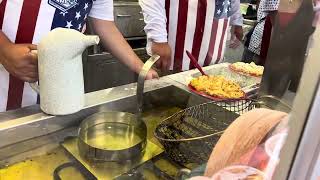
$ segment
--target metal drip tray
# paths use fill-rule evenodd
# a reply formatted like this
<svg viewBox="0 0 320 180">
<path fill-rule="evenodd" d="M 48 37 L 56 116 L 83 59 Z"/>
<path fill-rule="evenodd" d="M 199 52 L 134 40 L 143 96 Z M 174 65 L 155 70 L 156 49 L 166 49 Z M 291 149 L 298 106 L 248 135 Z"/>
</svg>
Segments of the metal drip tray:
<svg viewBox="0 0 320 180">
<path fill-rule="evenodd" d="M 1 142 L 2 146 L 0 158 L 6 161 L 6 164 L 14 164 L 34 155 L 34 153 L 20 155 L 19 153 L 27 152 L 43 145 L 54 143 L 58 143 L 62 145 L 66 158 L 76 162 L 79 167 L 82 167 L 80 171 L 75 170 L 75 172 L 86 172 L 97 179 L 113 179 L 117 177 L 131 176 L 133 173 L 142 168 L 145 173 L 145 179 L 159 179 L 151 177 L 150 174 L 157 174 L 160 179 L 171 179 L 169 177 L 176 178 L 177 172 L 181 167 L 165 156 L 159 160 L 158 157 L 164 155 L 162 146 L 154 136 L 153 132 L 159 123 L 166 118 L 179 111 L 188 107 L 207 102 L 209 100 L 190 93 L 179 84 L 170 85 L 166 83 L 160 84 L 161 80 L 149 83 L 144 96 L 142 119 L 146 124 L 147 128 L 147 144 L 144 156 L 138 161 L 133 162 L 123 161 L 125 163 L 106 162 L 108 163 L 90 163 L 80 157 L 76 138 L 69 138 L 65 139 L 65 137 L 74 136 L 77 134 L 74 127 L 79 127 L 80 122 L 94 113 L 116 111 L 135 113 L 137 100 L 135 95 L 136 87 L 134 84 L 129 85 L 92 93 L 87 95 L 87 107 L 77 114 L 66 116 L 46 116 L 40 113 L 22 118 L 14 122 L 24 122 L 24 124 L 13 130 L 8 127 L 7 130 L 0 131 L 0 133 L 6 141 Z M 52 166 L 56 161 L 47 161 L 47 167 L 51 167 L 50 172 L 61 169 L 60 164 L 65 162 L 61 162 L 58 167 Z M 29 174 L 28 169 L 21 169 L 21 172 Z M 146 170 L 141 167 L 149 166 L 149 170 Z M 158 165 L 158 170 L 152 167 Z M 61 178 L 65 174 L 61 171 Z M 34 176 L 38 172 L 31 172 Z M 70 133 L 69 127 L 74 130 Z M 41 148 L 38 153 L 42 153 Z M 12 120 L 6 124 L 12 123 Z M 39 178 L 43 180 L 48 178 Z M 18 153 L 19 157 L 15 157 Z"/>
<path fill-rule="evenodd" d="M 163 152 L 163 150 L 149 140 L 147 141 L 146 150 L 143 157 L 140 159 L 133 161 L 126 161 L 122 163 L 113 162 L 109 162 L 93 163 L 81 158 L 79 150 L 77 144 L 77 138 L 75 137 L 70 137 L 72 138 L 67 138 L 62 144 L 62 145 L 67 151 L 72 156 L 80 163 L 94 176 L 98 179 L 108 180 L 109 179 L 113 179 L 125 173 L 149 160 Z"/>
<path fill-rule="evenodd" d="M 156 156 L 160 155 L 163 151 L 162 146 L 155 137 L 153 133 L 158 123 L 160 122 L 174 113 L 188 107 L 208 101 L 206 99 L 196 96 L 174 86 L 168 86 L 168 87 L 157 89 L 157 90 L 148 92 L 144 94 L 143 112 L 142 119 L 146 123 L 148 131 L 147 134 L 147 143 L 145 152 L 143 157 L 135 162 L 125 161 L 122 163 L 110 162 L 92 163 L 84 159 L 80 156 L 77 144 L 77 138 L 66 139 L 62 144 L 62 145 L 67 151 L 70 154 L 85 168 L 98 179 L 113 179 L 117 177 L 125 175 L 133 169 L 140 167 L 140 165 L 144 165 L 148 162 L 154 164 L 148 160 L 154 160 Z M 116 110 L 127 112 L 135 112 L 136 97 L 131 97 L 123 99 L 114 102 L 110 107 L 100 107 L 99 111 Z M 169 167 L 167 162 L 163 167 Z M 151 169 L 154 173 L 157 170 Z M 177 167 L 175 164 L 173 167 Z"/>
</svg>

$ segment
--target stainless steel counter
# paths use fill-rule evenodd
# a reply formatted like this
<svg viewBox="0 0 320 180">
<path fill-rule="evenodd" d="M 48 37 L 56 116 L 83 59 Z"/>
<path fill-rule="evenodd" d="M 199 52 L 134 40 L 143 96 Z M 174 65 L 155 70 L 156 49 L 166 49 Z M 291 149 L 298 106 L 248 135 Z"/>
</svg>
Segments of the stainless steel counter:
<svg viewBox="0 0 320 180">
<path fill-rule="evenodd" d="M 80 121 L 89 115 L 99 111 L 107 110 L 109 111 L 113 110 L 120 111 L 126 110 L 134 105 L 136 92 L 136 83 L 126 85 L 107 89 L 85 94 L 85 108 L 81 111 L 72 115 L 62 116 L 52 116 L 42 113 L 38 105 L 36 105 L 12 111 L 0 113 L 0 135 L 1 139 L 0 144 L 0 148 L 33 138 L 42 136 L 78 125 Z M 191 75 L 197 73 L 197 70 L 192 70 L 190 71 L 184 72 L 163 77 L 158 80 L 151 80 L 146 82 L 145 87 L 145 92 L 155 91 L 166 87 L 173 86 L 178 89 L 189 92 L 186 86 L 188 80 L 190 80 Z M 207 70 L 223 66 L 225 64 L 220 64 L 207 67 L 204 69 Z M 159 97 L 161 99 L 165 98 L 165 94 L 163 98 Z M 0 153 L 0 161 L 2 155 Z"/>
<path fill-rule="evenodd" d="M 60 140 L 64 138 L 64 130 L 68 128 L 76 127 L 84 118 L 98 111 L 123 111 L 131 108 L 135 105 L 136 83 L 126 85 L 89 93 L 85 95 L 85 100 L 86 104 L 83 110 L 75 114 L 64 116 L 52 116 L 42 113 L 38 105 L 36 105 L 12 111 L 0 113 L 0 161 L 16 155 L 36 148 L 49 142 L 55 142 L 59 143 Z M 171 86 L 184 91 L 186 88 L 180 83 L 173 80 L 179 74 L 168 77 L 164 77 L 158 80 L 147 81 L 145 85 L 145 92 L 148 92 Z M 54 137 L 56 133 L 59 138 Z M 52 136 L 51 138 L 47 138 L 46 136 Z M 19 148 L 15 148 L 18 146 L 19 144 Z"/>
<path fill-rule="evenodd" d="M 14 164 L 13 169 L 18 168 L 20 172 L 32 171 L 37 175 L 37 167 L 45 158 L 51 161 L 46 165 L 39 165 L 43 168 L 47 168 L 46 173 L 43 172 L 42 175 L 47 174 L 51 175 L 51 172 L 59 165 L 64 162 L 73 161 L 63 149 L 61 144 L 68 136 L 77 136 L 77 128 L 80 122 L 86 117 L 94 113 L 101 111 L 117 111 L 136 112 L 136 83 L 126 85 L 89 93 L 85 95 L 85 100 L 86 104 L 83 110 L 75 114 L 64 116 L 52 116 L 42 113 L 38 105 L 20 109 L 19 110 L 0 113 L 0 180 L 2 173 L 11 175 L 12 169 L 7 171 L 6 166 Z M 174 111 L 208 101 L 205 99 L 190 93 L 183 84 L 176 81 L 180 75 L 176 74 L 156 80 L 147 81 L 145 85 L 145 97 L 144 108 L 152 111 L 158 107 L 168 107 L 170 113 L 174 113 L 170 108 L 174 108 Z M 156 121 L 151 117 L 158 117 L 158 121 L 166 117 L 161 110 L 158 112 L 152 112 L 147 115 L 150 121 Z M 147 123 L 148 129 L 157 127 L 154 122 Z M 34 164 L 38 165 L 34 169 L 22 168 L 28 166 L 33 167 Z M 154 139 L 151 130 L 150 135 L 151 140 Z M 55 153 L 58 155 L 49 155 Z M 3 171 L 1 167 L 4 167 Z"/>
<path fill-rule="evenodd" d="M 0 113 L 0 167 L 21 162 L 32 157 L 37 156 L 36 160 L 43 161 L 41 158 L 56 159 L 46 154 L 57 151 L 62 162 L 69 161 L 67 154 L 62 151 L 61 143 L 64 142 L 67 136 L 77 136 L 77 127 L 82 120 L 93 113 L 104 111 L 123 111 L 132 113 L 136 112 L 136 83 L 126 85 L 89 93 L 85 95 L 85 108 L 81 111 L 72 115 L 62 116 L 52 116 L 42 113 L 38 105 L 20 109 L 19 110 Z M 153 132 L 156 124 L 168 116 L 164 111 L 172 113 L 185 108 L 209 101 L 209 100 L 193 94 L 188 91 L 186 84 L 191 77 L 198 73 L 195 69 L 190 71 L 184 72 L 163 77 L 158 80 L 151 80 L 146 82 L 145 87 L 144 109 L 147 114 L 147 125 L 149 130 L 148 139 L 154 142 Z M 206 71 L 223 66 L 225 64 L 220 64 L 204 68 Z M 56 168 L 58 161 L 52 161 L 51 168 Z M 152 117 L 158 117 L 157 121 Z M 0 180 L 1 178 L 1 167 L 0 169 Z M 156 110 L 159 106 L 161 110 Z"/>
</svg>

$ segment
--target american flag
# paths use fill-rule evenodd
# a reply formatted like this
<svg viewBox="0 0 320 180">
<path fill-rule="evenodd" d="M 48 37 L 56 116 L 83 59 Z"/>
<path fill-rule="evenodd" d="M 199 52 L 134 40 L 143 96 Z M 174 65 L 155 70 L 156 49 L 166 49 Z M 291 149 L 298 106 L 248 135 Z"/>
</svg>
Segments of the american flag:
<svg viewBox="0 0 320 180">
<path fill-rule="evenodd" d="M 72 9 L 67 10 L 61 9 L 63 8 L 56 9 L 53 20 L 51 29 L 54 29 L 58 27 L 62 27 L 74 29 L 80 31 L 81 31 L 84 25 L 92 5 L 93 4 L 89 2 L 92 0 L 83 1 L 77 0 L 73 0 L 76 5 L 71 8 Z"/>
<path fill-rule="evenodd" d="M 216 0 L 215 3 L 216 3 L 215 6 L 215 18 L 220 19 L 222 19 L 230 17 L 231 9 L 231 0 Z"/>
<path fill-rule="evenodd" d="M 227 35 L 226 31 L 228 30 L 231 4 L 230 0 L 165 0 L 165 3 L 167 20 L 168 42 L 172 50 L 171 69 L 178 70 L 186 70 L 195 68 L 191 63 L 185 52 L 187 50 L 191 52 L 194 57 L 198 59 L 198 63 L 202 66 L 207 66 L 211 64 L 219 63 L 222 59 L 223 61 Z"/>
<path fill-rule="evenodd" d="M 1 29 L 11 41 L 18 44 L 23 43 L 27 43 L 38 44 L 41 38 L 51 30 L 58 27 L 70 28 L 75 30 L 82 31 L 86 19 L 92 7 L 93 0 L 3 0 L 0 4 L 0 25 Z M 9 110 L 18 108 L 22 106 L 26 106 L 37 103 L 37 95 L 30 87 L 27 83 L 25 83 L 11 75 L 5 70 L 0 68 L 0 111 L 5 109 Z"/>
</svg>

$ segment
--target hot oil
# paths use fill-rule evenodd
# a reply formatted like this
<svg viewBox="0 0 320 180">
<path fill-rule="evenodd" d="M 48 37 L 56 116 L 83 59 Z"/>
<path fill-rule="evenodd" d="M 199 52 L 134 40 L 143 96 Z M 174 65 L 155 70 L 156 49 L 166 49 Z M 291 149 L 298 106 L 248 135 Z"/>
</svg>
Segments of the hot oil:
<svg viewBox="0 0 320 180">
<path fill-rule="evenodd" d="M 84 141 L 88 144 L 93 147 L 101 149 L 110 150 L 120 150 L 127 149 L 136 145 L 142 141 L 141 137 L 137 134 L 141 133 L 140 131 L 133 126 L 127 125 L 129 124 L 117 123 L 104 123 L 95 126 L 88 129 L 88 133 L 89 132 L 91 131 L 95 133 L 88 134 L 88 138 Z"/>
<path fill-rule="evenodd" d="M 85 142 L 91 146 L 96 148 L 108 150 L 121 150 L 129 148 L 134 146 L 141 142 L 142 138 L 136 134 L 139 134 L 139 130 L 134 127 L 127 124 L 119 123 L 102 123 L 104 124 L 99 124 L 92 127 L 87 130 L 88 133 L 86 137 Z M 142 118 L 145 123 L 147 127 L 147 138 L 161 147 L 161 145 L 158 141 L 154 136 L 154 132 L 158 124 L 168 117 L 177 112 L 181 110 L 180 108 L 176 107 L 169 107 L 164 106 L 160 107 L 157 107 L 146 111 L 142 113 Z"/>
<path fill-rule="evenodd" d="M 161 122 L 175 113 L 183 109 L 180 109 L 182 108 L 171 106 L 160 106 L 146 111 L 142 114 L 144 122 L 146 123 L 148 131 L 147 134 L 147 138 L 159 146 L 162 147 L 162 146 L 154 136 L 154 132 L 159 123 L 161 123 Z"/>
</svg>

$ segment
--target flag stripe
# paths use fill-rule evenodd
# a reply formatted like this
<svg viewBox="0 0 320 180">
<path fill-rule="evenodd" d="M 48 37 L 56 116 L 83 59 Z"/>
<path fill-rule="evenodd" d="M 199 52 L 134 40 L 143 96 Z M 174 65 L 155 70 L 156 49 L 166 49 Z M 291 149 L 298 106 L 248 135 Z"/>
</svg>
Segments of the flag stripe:
<svg viewBox="0 0 320 180">
<path fill-rule="evenodd" d="M 180 0 L 179 3 L 178 19 L 177 28 L 176 44 L 174 58 L 175 56 L 174 63 L 174 70 L 181 70 L 182 68 L 182 60 L 184 52 L 184 48 L 186 33 L 187 24 L 188 6 L 188 0 Z"/>
<path fill-rule="evenodd" d="M 47 34 L 51 29 L 52 22 L 56 9 L 50 5 L 49 5 L 47 1 L 42 0 L 41 3 L 38 15 L 38 17 L 35 28 L 34 33 L 32 44 L 38 44 L 43 35 Z"/>
<path fill-rule="evenodd" d="M 169 18 L 169 25 L 168 42 L 170 46 L 172 51 L 171 60 L 171 64 L 170 68 L 172 71 L 174 64 L 175 60 L 175 52 L 176 42 L 177 28 L 179 5 L 179 1 L 181 0 L 170 0 Z"/>
<path fill-rule="evenodd" d="M 0 4 L 0 26 L 2 30 L 2 28 L 4 17 L 5 9 L 7 2 L 7 0 L 3 0 Z"/>
<path fill-rule="evenodd" d="M 228 19 L 230 8 L 230 0 L 224 0 L 220 2 L 204 0 L 177 0 L 179 1 L 166 0 L 165 3 L 167 22 L 168 41 L 172 51 L 172 60 L 171 69 L 176 70 L 186 70 L 194 67 L 190 64 L 190 60 L 186 57 L 185 51 L 188 50 L 198 59 L 198 63 L 203 66 L 206 66 L 219 61 L 223 59 L 227 37 L 226 32 L 228 28 Z"/>
<path fill-rule="evenodd" d="M 228 24 L 228 19 L 224 19 L 223 24 L 224 22 L 223 26 L 222 35 L 220 41 L 219 49 L 218 50 L 218 54 L 215 64 L 219 62 L 221 59 L 222 57 L 223 59 L 222 55 L 222 51 L 225 38 L 226 34 L 226 32 Z"/>
<path fill-rule="evenodd" d="M 33 39 L 34 31 L 40 6 L 41 0 L 34 0 L 32 4 L 26 0 L 26 1 L 23 2 L 19 24 L 16 38 L 15 43 L 31 43 Z M 10 78 L 8 95 L 7 110 L 10 110 L 20 108 L 22 104 L 22 100 L 24 87 L 24 82 L 10 75 Z"/>
<path fill-rule="evenodd" d="M 17 78 L 11 75 L 10 74 L 9 85 L 8 95 L 7 106 L 7 110 L 11 110 L 20 108 L 22 103 L 22 99 L 24 84 L 24 82 Z"/>
<path fill-rule="evenodd" d="M 7 105 L 8 90 L 9 86 L 8 88 L 9 80 L 9 74 L 0 63 L 0 83 L 1 81 L 0 88 L 0 112 L 6 109 Z"/>
<path fill-rule="evenodd" d="M 17 1 L 7 1 L 4 14 L 3 21 L 2 30 L 6 35 L 12 42 L 15 42 L 20 17 L 21 11 L 23 5 L 23 1 L 21 0 Z"/>
<path fill-rule="evenodd" d="M 198 61 L 201 66 L 205 65 L 204 64 L 209 47 L 211 34 L 213 20 L 214 18 L 215 6 L 215 2 L 211 1 L 207 1 L 206 18 L 204 23 L 205 23 L 202 43 L 200 49 L 200 51 Z"/>
<path fill-rule="evenodd" d="M 170 0 L 165 0 L 165 6 L 166 12 L 167 22 L 166 26 L 167 30 L 168 35 L 169 33 L 169 27 L 170 15 L 169 17 L 170 11 Z"/>
<path fill-rule="evenodd" d="M 6 35 L 12 42 L 15 42 L 16 38 L 17 30 L 18 28 L 21 11 L 23 5 L 23 1 L 19 1 L 7 1 L 6 4 L 5 8 L 5 12 L 3 16 L 2 30 Z M 19 81 L 14 81 L 17 79 L 13 77 L 3 68 L 0 73 L 0 77 L 1 75 L 5 84 L 1 85 L 4 90 L 1 95 L 1 97 L 2 105 L 1 110 L 9 109 L 8 110 L 14 109 L 15 105 L 15 101 L 16 95 L 14 94 L 17 89 L 15 89 L 15 84 Z M 18 88 L 22 89 L 23 87 L 23 83 L 18 83 Z M 11 95 L 12 96 L 13 95 L 11 102 L 8 105 L 9 98 L 7 98 Z M 11 86 L 11 91 L 9 91 L 9 90 Z"/>
<path fill-rule="evenodd" d="M 211 34 L 209 47 L 207 55 L 205 59 L 204 66 L 208 66 L 211 62 L 215 47 L 217 32 L 218 23 L 219 21 L 215 19 L 214 18 L 212 25 L 212 27 Z"/>
<path fill-rule="evenodd" d="M 223 42 L 223 44 L 222 48 L 220 61 L 218 63 L 222 62 L 224 60 L 224 56 L 226 48 L 227 41 L 228 35 L 228 33 L 227 33 L 229 29 L 230 18 L 226 19 L 227 22 L 227 26 L 225 30 L 225 34 Z"/>
<path fill-rule="evenodd" d="M 8 87 L 9 81 L 9 74 L 1 64 L 0 65 L 0 83 L 1 81 L 0 88 L 0 111 L 5 110 L 7 106 L 8 89 L 10 88 Z M 2 30 L 3 28 L 3 24 L 5 12 L 6 7 L 7 3 L 7 0 L 3 0 L 0 4 L 0 25 Z"/>
<path fill-rule="evenodd" d="M 217 31 L 217 33 L 215 41 L 214 49 L 212 57 L 211 57 L 209 65 L 215 63 L 216 58 L 217 60 L 219 48 L 220 42 L 222 35 L 223 29 L 224 19 L 217 19 L 218 23 L 218 26 L 216 27 Z"/>
<path fill-rule="evenodd" d="M 205 25 L 206 16 L 207 10 L 207 0 L 199 0 L 198 5 L 197 15 L 196 26 L 193 43 L 192 51 L 192 55 L 199 61 L 199 58 L 200 50 L 203 38 L 204 31 Z M 189 67 L 189 69 L 193 69 L 196 67 L 191 63 Z"/>
<path fill-rule="evenodd" d="M 33 0 L 33 2 L 31 3 L 26 0 L 25 0 L 23 4 L 23 7 L 21 13 L 20 20 L 18 28 L 16 40 L 15 42 L 18 43 L 30 43 L 32 42 L 35 28 L 39 10 L 40 6 L 41 0 Z"/>
<path fill-rule="evenodd" d="M 185 38 L 183 54 L 182 59 L 182 70 L 188 70 L 190 65 L 190 60 L 186 53 L 187 49 L 191 53 L 194 41 L 194 37 L 196 28 L 197 18 L 197 12 L 199 11 L 198 6 L 198 0 L 189 0 L 188 10 L 187 23 L 186 33 Z"/>
<path fill-rule="evenodd" d="M 37 102 L 37 98 L 38 94 L 33 90 L 29 84 L 30 83 L 24 83 L 23 93 L 22 97 L 22 101 L 21 106 L 23 107 L 36 104 Z"/>
</svg>

